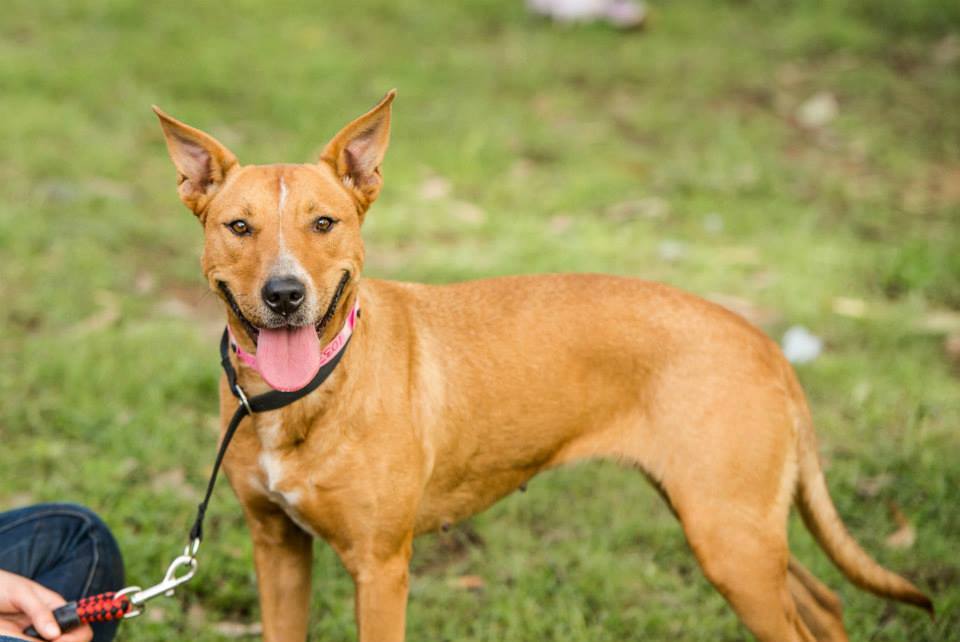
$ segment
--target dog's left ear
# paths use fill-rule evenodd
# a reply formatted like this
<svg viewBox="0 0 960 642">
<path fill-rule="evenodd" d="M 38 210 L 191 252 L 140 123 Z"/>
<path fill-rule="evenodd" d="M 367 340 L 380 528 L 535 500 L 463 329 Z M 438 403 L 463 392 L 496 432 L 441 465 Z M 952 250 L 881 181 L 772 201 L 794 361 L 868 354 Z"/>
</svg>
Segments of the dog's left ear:
<svg viewBox="0 0 960 642">
<path fill-rule="evenodd" d="M 346 126 L 327 144 L 321 155 L 321 162 L 328 164 L 347 187 L 352 192 L 362 211 L 366 210 L 377 197 L 382 185 L 381 165 L 389 143 L 391 110 L 391 105 L 396 95 L 395 89 L 388 92 L 375 107 Z"/>
</svg>

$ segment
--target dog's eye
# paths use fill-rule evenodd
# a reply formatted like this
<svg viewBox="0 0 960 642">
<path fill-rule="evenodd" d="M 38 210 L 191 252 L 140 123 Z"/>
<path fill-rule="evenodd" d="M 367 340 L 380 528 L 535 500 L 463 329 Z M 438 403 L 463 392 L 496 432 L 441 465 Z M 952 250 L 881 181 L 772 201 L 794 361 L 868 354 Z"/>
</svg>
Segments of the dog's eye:
<svg viewBox="0 0 960 642">
<path fill-rule="evenodd" d="M 321 216 L 314 221 L 313 225 L 313 229 L 315 232 L 324 233 L 329 232 L 337 221 L 327 216 Z"/>
<path fill-rule="evenodd" d="M 241 219 L 238 219 L 224 225 L 229 229 L 237 236 L 246 236 L 251 234 L 252 230 L 249 224 L 245 221 Z"/>
</svg>

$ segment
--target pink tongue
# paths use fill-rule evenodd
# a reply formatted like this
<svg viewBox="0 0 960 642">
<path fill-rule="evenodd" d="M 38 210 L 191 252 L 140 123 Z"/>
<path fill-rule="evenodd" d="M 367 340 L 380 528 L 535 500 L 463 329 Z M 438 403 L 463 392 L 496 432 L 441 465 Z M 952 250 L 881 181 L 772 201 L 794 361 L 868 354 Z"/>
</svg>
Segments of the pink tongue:
<svg viewBox="0 0 960 642">
<path fill-rule="evenodd" d="M 260 329 L 256 354 L 258 369 L 261 375 L 270 386 L 280 391 L 296 391 L 307 385 L 320 369 L 320 348 L 318 336 L 312 325 L 294 328 Z"/>
</svg>

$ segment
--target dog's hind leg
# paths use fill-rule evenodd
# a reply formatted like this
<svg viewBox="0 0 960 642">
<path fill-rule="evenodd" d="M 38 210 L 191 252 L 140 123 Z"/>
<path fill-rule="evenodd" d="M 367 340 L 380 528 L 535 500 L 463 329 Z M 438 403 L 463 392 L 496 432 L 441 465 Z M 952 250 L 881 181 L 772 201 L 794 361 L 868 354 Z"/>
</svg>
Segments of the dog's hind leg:
<svg viewBox="0 0 960 642">
<path fill-rule="evenodd" d="M 695 428 L 674 428 L 669 448 L 659 448 L 656 460 L 649 456 L 645 459 L 657 465 L 643 467 L 654 471 L 683 527 L 689 544 L 708 579 L 727 600 L 747 628 L 762 642 L 817 642 L 801 616 L 789 588 L 787 522 L 797 478 L 795 438 L 779 404 L 757 396 L 753 404 L 717 407 L 711 415 L 705 415 Z"/>
<path fill-rule="evenodd" d="M 706 576 L 730 604 L 746 627 L 762 642 L 818 642 L 798 612 L 788 586 L 788 549 L 783 525 L 770 524 L 769 518 L 738 513 L 739 506 L 722 507 L 715 504 L 706 509 L 707 515 L 682 509 L 681 514 L 684 528 L 688 541 Z"/>
<path fill-rule="evenodd" d="M 807 569 L 791 556 L 788 568 L 788 587 L 796 605 L 798 613 L 819 642 L 847 642 L 848 639 L 842 621 L 842 606 L 838 597 Z"/>
</svg>

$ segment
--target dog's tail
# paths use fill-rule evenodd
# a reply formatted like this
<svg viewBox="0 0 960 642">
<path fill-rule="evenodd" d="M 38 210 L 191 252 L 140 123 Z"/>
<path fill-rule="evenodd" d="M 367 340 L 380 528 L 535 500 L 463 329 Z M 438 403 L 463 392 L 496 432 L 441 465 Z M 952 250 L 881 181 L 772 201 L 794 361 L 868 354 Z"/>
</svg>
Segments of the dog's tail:
<svg viewBox="0 0 960 642">
<path fill-rule="evenodd" d="M 797 504 L 806 525 L 829 557 L 852 583 L 877 595 L 917 606 L 926 610 L 933 616 L 934 610 L 932 601 L 908 580 L 883 567 L 868 555 L 849 533 L 840 518 L 830 496 L 817 454 L 816 441 L 811 427 L 807 427 L 801 445 Z"/>
</svg>

